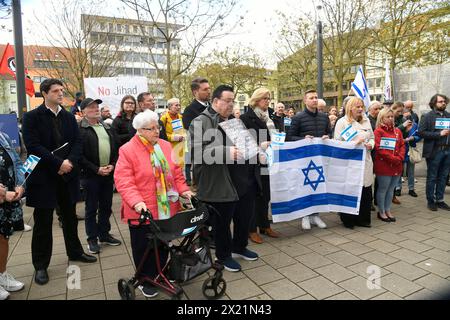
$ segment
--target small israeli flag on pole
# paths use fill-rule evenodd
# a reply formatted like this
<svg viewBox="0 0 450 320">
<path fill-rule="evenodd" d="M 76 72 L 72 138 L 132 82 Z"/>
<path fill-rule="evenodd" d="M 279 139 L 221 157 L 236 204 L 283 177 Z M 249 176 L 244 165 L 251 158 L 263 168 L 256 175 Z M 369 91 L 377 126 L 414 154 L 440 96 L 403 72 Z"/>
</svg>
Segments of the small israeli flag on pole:
<svg viewBox="0 0 450 320">
<path fill-rule="evenodd" d="M 284 145 L 286 136 L 286 133 L 282 132 L 276 132 L 272 134 L 271 139 L 272 140 L 271 142 L 273 145 L 280 146 Z"/>
<path fill-rule="evenodd" d="M 393 150 L 395 150 L 396 143 L 396 139 L 394 138 L 388 138 L 382 137 L 380 143 L 380 149 Z"/>
<path fill-rule="evenodd" d="M 353 127 L 354 126 L 350 125 L 349 126 L 345 128 L 343 132 L 341 133 L 341 137 L 347 142 L 352 140 L 358 133 Z"/>
<path fill-rule="evenodd" d="M 437 118 L 435 124 L 435 129 L 443 130 L 444 129 L 450 129 L 450 118 Z"/>
<path fill-rule="evenodd" d="M 31 174 L 33 170 L 34 170 L 41 158 L 33 155 L 30 155 L 25 162 L 21 169 L 20 168 L 21 173 L 25 175 L 26 173 Z M 28 175 L 23 184 L 22 185 L 24 184 L 29 175 Z"/>
</svg>

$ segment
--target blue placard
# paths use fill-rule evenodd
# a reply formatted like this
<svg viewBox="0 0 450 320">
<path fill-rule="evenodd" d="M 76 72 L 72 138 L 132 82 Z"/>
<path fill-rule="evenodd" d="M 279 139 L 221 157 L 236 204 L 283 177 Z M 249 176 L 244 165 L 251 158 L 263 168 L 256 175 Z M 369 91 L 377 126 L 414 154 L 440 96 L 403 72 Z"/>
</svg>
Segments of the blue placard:
<svg viewBox="0 0 450 320">
<path fill-rule="evenodd" d="M 14 147 L 20 147 L 19 133 L 17 117 L 15 114 L 0 114 L 0 131 L 7 134 L 10 138 Z"/>
</svg>

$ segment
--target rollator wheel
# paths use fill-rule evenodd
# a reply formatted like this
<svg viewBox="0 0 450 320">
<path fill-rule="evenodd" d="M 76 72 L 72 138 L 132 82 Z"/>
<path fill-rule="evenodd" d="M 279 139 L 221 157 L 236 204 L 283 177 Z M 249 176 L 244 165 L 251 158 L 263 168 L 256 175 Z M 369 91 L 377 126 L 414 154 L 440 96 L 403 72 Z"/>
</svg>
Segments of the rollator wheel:
<svg viewBox="0 0 450 320">
<path fill-rule="evenodd" d="M 118 282 L 118 289 L 120 296 L 122 300 L 135 300 L 135 289 L 131 282 L 129 280 L 125 279 L 120 279 Z"/>
<path fill-rule="evenodd" d="M 210 300 L 214 299 L 218 299 L 222 297 L 224 294 L 226 290 L 226 282 L 223 278 L 221 274 L 218 276 L 212 276 L 205 280 L 202 287 L 202 292 L 205 297 L 206 298 Z"/>
</svg>

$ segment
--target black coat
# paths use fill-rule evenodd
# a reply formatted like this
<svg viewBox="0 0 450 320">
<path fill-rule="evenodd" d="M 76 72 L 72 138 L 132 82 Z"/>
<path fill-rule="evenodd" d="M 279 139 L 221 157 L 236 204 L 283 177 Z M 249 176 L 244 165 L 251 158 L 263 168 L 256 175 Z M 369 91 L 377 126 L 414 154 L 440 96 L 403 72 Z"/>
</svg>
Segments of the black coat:
<svg viewBox="0 0 450 320">
<path fill-rule="evenodd" d="M 325 135 L 331 136 L 331 128 L 330 121 L 328 117 L 325 113 L 317 112 L 313 113 L 306 108 L 305 110 L 297 114 L 292 118 L 292 122 L 286 137 L 286 141 L 295 141 L 303 139 L 308 135 L 316 137 L 321 137 Z"/>
<path fill-rule="evenodd" d="M 95 130 L 90 126 L 86 119 L 83 119 L 80 123 L 80 133 L 82 144 L 82 153 L 80 161 L 81 175 L 83 178 L 87 178 L 97 176 L 97 173 L 100 166 L 99 153 L 99 142 L 98 137 Z M 113 165 L 115 166 L 118 156 L 115 139 L 111 128 L 108 124 L 101 122 L 106 131 L 109 137 L 110 147 L 110 154 L 109 165 Z M 113 172 L 107 177 L 111 177 L 113 180 Z"/>
<path fill-rule="evenodd" d="M 158 120 L 159 128 L 160 126 L 159 138 L 164 140 L 167 141 L 168 141 L 168 137 L 167 136 L 165 127 L 161 120 Z M 132 125 L 132 121 L 130 121 L 129 125 L 130 139 L 135 135 L 137 131 Z"/>
<path fill-rule="evenodd" d="M 62 163 L 66 159 L 70 160 L 74 166 L 72 172 L 63 176 L 68 188 L 72 202 L 75 203 L 79 198 L 80 187 L 79 186 L 79 162 L 81 155 L 81 141 L 78 126 L 74 116 L 63 108 L 59 113 L 57 117 L 61 122 L 61 136 L 63 143 L 68 142 L 68 146 L 58 152 L 58 157 L 50 152 L 61 146 L 57 142 L 55 137 L 54 124 L 55 115 L 43 105 L 37 108 L 24 114 L 22 129 L 24 141 L 29 155 L 34 155 L 42 158 L 27 180 L 27 196 L 26 198 L 27 206 L 38 208 L 55 208 L 57 204 L 56 194 L 57 180 L 60 178 L 58 174 Z"/>
<path fill-rule="evenodd" d="M 446 136 L 442 137 L 440 135 L 441 130 L 435 129 L 436 119 L 439 118 L 450 118 L 450 113 L 445 110 L 441 116 L 436 110 L 432 110 L 426 114 L 421 117 L 420 124 L 418 130 L 418 135 L 424 139 L 423 148 L 423 158 L 433 159 L 437 152 L 438 152 L 439 146 L 446 145 L 450 146 L 450 137 Z"/>
<path fill-rule="evenodd" d="M 185 108 L 185 109 L 182 116 L 182 120 L 183 126 L 185 130 L 188 130 L 190 125 L 192 121 L 202 113 L 206 108 L 206 107 L 196 100 L 193 100 L 191 104 Z"/>
<path fill-rule="evenodd" d="M 133 136 L 131 129 L 133 128 L 132 125 L 133 118 L 134 116 L 130 119 L 127 118 L 125 114 L 120 113 L 113 121 L 112 126 L 112 130 L 113 130 L 116 141 L 117 147 L 119 148 L 124 144 L 128 142 Z"/>
</svg>

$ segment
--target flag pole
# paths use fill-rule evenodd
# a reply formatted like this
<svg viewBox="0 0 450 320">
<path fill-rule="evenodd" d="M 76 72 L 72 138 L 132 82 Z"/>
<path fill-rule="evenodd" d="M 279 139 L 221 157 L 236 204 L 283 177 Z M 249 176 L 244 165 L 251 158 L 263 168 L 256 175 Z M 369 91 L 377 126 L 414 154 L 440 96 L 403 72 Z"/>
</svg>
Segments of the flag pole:
<svg viewBox="0 0 450 320">
<path fill-rule="evenodd" d="M 15 55 L 16 72 L 17 94 L 17 99 L 18 115 L 19 119 L 22 119 L 24 108 L 26 108 L 26 103 L 25 76 L 24 60 L 23 47 L 22 23 L 21 10 L 21 5 L 20 0 L 12 0 L 13 19 L 14 33 Z"/>
</svg>

